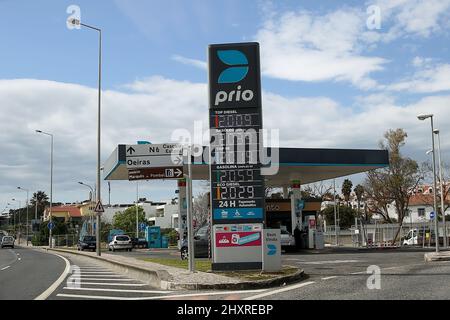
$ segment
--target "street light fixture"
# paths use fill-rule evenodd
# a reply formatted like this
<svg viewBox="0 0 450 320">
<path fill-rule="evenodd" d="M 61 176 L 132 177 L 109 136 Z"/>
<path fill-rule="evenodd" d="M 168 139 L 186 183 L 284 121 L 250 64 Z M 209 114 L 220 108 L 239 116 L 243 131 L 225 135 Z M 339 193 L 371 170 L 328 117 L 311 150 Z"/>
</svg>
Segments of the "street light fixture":
<svg viewBox="0 0 450 320">
<path fill-rule="evenodd" d="M 29 229 L 29 194 L 29 190 L 21 187 L 17 187 L 17 189 L 24 191 L 27 193 L 26 208 L 27 206 L 26 215 L 26 241 L 28 247 Z"/>
<path fill-rule="evenodd" d="M 101 90 L 102 50 L 102 32 L 99 28 L 82 23 L 79 19 L 72 19 L 70 22 L 75 26 L 83 26 L 92 30 L 99 32 L 99 50 L 98 73 L 98 99 L 97 122 L 97 168 L 96 191 L 96 201 L 98 204 L 101 200 L 101 182 L 100 178 L 101 146 Z M 96 240 L 96 250 L 97 256 L 101 256 L 100 243 L 100 215 L 101 214 L 97 213 L 96 218 Z"/>
<path fill-rule="evenodd" d="M 51 147 L 50 168 L 50 193 L 49 214 L 49 223 L 52 223 L 52 200 L 53 180 L 53 137 L 54 139 L 53 134 L 45 132 L 40 130 L 36 130 L 37 133 L 43 134 L 51 137 Z M 52 234 L 52 228 L 49 228 L 49 247 L 51 248 L 53 247 Z"/>
<path fill-rule="evenodd" d="M 430 118 L 431 124 L 432 147 L 432 151 L 433 173 L 433 197 L 434 205 L 435 219 L 435 224 L 436 252 L 439 252 L 439 233 L 438 224 L 437 203 L 436 192 L 437 188 L 436 177 L 436 172 L 435 153 L 434 132 L 433 114 L 422 114 L 417 116 L 418 119 L 422 121 L 427 119 Z"/>
<path fill-rule="evenodd" d="M 78 184 L 88 187 L 91 191 L 90 202 L 90 210 L 89 208 L 91 215 L 90 213 L 91 231 L 91 235 L 94 235 L 94 222 L 92 213 L 94 208 L 92 208 L 93 206 L 93 198 L 95 195 L 95 193 L 92 187 L 89 185 L 82 182 L 78 182 Z"/>
<path fill-rule="evenodd" d="M 437 135 L 438 139 L 438 152 L 439 174 L 440 186 L 441 198 L 440 196 L 441 204 L 441 210 L 443 222 L 443 234 L 444 238 L 443 245 L 445 249 L 448 246 L 447 239 L 446 221 L 445 212 L 444 200 L 445 194 L 445 187 L 443 180 L 442 164 L 441 157 L 440 136 L 440 132 L 437 128 L 432 132 Z"/>
</svg>

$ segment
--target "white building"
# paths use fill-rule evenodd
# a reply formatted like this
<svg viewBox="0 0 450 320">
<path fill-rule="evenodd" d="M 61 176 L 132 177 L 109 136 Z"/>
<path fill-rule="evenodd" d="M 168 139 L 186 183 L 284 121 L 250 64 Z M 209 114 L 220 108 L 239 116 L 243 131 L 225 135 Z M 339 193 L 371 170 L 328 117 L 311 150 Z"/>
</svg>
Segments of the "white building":
<svg viewBox="0 0 450 320">
<path fill-rule="evenodd" d="M 138 205 L 143 208 L 146 218 L 150 225 L 158 226 L 163 229 L 168 228 L 178 228 L 178 210 L 179 212 L 178 204 L 171 200 L 167 200 L 169 201 L 157 202 L 157 203 L 149 201 L 139 202 Z M 123 211 L 131 207 L 135 207 L 135 204 L 115 204 L 117 205 L 105 206 L 105 211 L 102 215 L 102 221 L 112 224 L 113 220 L 114 214 L 119 211 Z"/>
</svg>

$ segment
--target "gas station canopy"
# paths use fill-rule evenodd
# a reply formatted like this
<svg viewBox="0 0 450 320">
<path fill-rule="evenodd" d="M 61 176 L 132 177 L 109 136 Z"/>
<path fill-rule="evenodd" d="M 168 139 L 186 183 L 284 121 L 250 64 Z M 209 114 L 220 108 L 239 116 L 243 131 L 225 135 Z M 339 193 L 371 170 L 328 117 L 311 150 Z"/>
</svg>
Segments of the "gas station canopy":
<svg viewBox="0 0 450 320">
<path fill-rule="evenodd" d="M 384 150 L 348 149 L 326 149 L 304 148 L 279 148 L 279 169 L 277 174 L 265 176 L 266 180 L 266 186 L 277 187 L 291 186 L 292 180 L 300 180 L 301 184 L 306 184 L 364 172 L 374 169 L 385 167 L 389 165 L 388 151 Z M 128 172 L 126 162 L 126 145 L 118 145 L 105 163 L 103 172 L 105 176 L 104 180 L 128 180 Z M 192 166 L 193 180 L 209 180 L 209 166 L 206 161 L 195 158 Z M 268 154 L 274 151 L 274 147 L 270 150 L 267 150 Z M 208 155 L 208 151 L 202 153 Z"/>
</svg>

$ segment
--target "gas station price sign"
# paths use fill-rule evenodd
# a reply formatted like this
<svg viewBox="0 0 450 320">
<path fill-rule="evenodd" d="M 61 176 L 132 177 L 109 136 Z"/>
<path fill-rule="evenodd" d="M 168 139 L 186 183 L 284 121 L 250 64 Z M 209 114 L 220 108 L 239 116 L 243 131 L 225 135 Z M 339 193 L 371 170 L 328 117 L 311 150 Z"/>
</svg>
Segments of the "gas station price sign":
<svg viewBox="0 0 450 320">
<path fill-rule="evenodd" d="M 211 158 L 210 172 L 211 186 L 211 198 L 213 223 L 219 223 L 250 222 L 261 223 L 264 218 L 264 181 L 261 175 L 261 163 L 259 157 L 259 152 L 262 142 L 259 132 L 262 128 L 261 96 L 259 62 L 259 45 L 255 43 L 248 44 L 214 45 L 209 47 L 210 118 Z"/>
</svg>

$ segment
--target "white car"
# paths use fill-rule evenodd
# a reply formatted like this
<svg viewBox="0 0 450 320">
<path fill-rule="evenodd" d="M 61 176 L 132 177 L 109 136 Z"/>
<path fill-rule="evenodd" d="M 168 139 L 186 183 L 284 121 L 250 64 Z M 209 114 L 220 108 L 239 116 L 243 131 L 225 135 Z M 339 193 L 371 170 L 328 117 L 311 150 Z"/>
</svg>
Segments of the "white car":
<svg viewBox="0 0 450 320">
<path fill-rule="evenodd" d="M 281 247 L 286 250 L 286 251 L 295 249 L 295 247 L 296 245 L 294 236 L 291 234 L 286 230 L 282 229 L 281 232 L 280 240 L 281 244 Z"/>
<path fill-rule="evenodd" d="M 115 235 L 112 239 L 112 240 L 108 245 L 108 250 L 110 251 L 121 250 L 132 251 L 133 246 L 131 238 L 127 235 Z"/>
<path fill-rule="evenodd" d="M 1 248 L 8 247 L 14 249 L 14 244 L 15 240 L 14 237 L 10 236 L 3 236 L 1 240 L 0 239 Z"/>
</svg>

